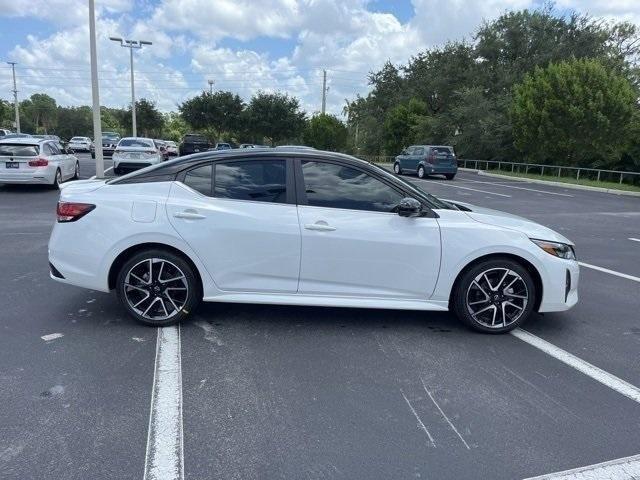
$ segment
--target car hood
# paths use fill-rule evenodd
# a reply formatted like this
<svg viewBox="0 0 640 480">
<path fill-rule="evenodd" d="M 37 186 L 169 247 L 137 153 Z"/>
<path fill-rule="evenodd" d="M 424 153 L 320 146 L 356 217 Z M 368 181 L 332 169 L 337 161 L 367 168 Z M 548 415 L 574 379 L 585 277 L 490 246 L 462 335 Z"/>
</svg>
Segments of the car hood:
<svg viewBox="0 0 640 480">
<path fill-rule="evenodd" d="M 445 200 L 457 206 L 466 213 L 469 217 L 478 222 L 506 228 L 521 232 L 531 238 L 552 241 L 574 245 L 572 241 L 555 231 L 547 227 L 535 222 L 522 217 L 501 211 L 495 210 L 457 201 Z"/>
</svg>

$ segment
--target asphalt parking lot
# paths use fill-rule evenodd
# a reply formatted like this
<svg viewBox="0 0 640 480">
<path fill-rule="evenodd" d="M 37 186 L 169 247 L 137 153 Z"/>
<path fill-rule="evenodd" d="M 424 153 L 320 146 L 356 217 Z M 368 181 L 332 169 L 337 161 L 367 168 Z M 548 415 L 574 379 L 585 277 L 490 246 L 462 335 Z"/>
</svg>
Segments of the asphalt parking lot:
<svg viewBox="0 0 640 480">
<path fill-rule="evenodd" d="M 639 198 L 498 179 L 461 171 L 454 181 L 413 180 L 434 195 L 523 215 L 557 230 L 576 242 L 581 268 L 580 303 L 569 312 L 538 315 L 524 329 L 552 346 L 546 350 L 526 342 L 523 335 L 484 336 L 464 329 L 450 314 L 377 310 L 206 304 L 180 329 L 182 409 L 178 468 L 188 479 L 326 479 L 420 478 L 437 479 L 522 479 L 640 454 L 640 397 L 633 399 L 640 382 L 640 241 L 640 202 Z M 48 278 L 47 245 L 59 192 L 32 186 L 0 186 L 0 383 L 0 479 L 141 479 L 145 473 L 157 332 L 126 317 L 113 296 L 59 284 Z M 562 359 L 564 354 L 601 369 L 589 375 Z M 82 177 L 93 175 L 95 166 L 89 155 L 80 155 Z M 606 383 L 606 374 L 627 382 L 626 395 Z"/>
</svg>

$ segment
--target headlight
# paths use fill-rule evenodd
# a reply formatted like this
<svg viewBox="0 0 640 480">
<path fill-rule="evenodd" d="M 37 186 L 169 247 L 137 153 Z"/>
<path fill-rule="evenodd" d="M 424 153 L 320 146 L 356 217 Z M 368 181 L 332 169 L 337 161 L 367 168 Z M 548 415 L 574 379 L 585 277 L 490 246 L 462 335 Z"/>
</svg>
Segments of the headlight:
<svg viewBox="0 0 640 480">
<path fill-rule="evenodd" d="M 562 243 L 543 240 L 535 239 L 530 240 L 548 253 L 557 257 L 565 259 L 574 260 L 576 259 L 575 252 L 572 246 L 567 244 Z"/>
</svg>

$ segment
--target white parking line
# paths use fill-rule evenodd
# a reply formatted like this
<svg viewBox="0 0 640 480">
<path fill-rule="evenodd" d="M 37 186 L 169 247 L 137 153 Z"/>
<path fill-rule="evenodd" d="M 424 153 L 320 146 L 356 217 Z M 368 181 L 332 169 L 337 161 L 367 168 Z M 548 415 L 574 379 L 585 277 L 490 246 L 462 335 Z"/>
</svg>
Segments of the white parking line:
<svg viewBox="0 0 640 480">
<path fill-rule="evenodd" d="M 578 262 L 581 266 L 599 271 L 613 275 L 633 281 L 640 282 L 640 277 L 636 277 L 631 275 L 619 272 L 605 268 L 582 262 Z"/>
<path fill-rule="evenodd" d="M 639 238 L 629 237 L 628 239 L 632 241 L 639 242 L 640 242 L 640 239 Z"/>
<path fill-rule="evenodd" d="M 440 182 L 434 183 L 436 182 L 432 183 L 439 186 L 443 186 L 457 188 L 461 189 L 474 191 L 476 192 L 494 195 L 504 197 L 511 198 L 511 195 L 504 194 L 492 192 L 466 187 L 461 186 L 447 183 Z"/>
<path fill-rule="evenodd" d="M 515 189 L 524 190 L 552 195 L 562 196 L 569 197 L 573 197 L 573 195 L 564 193 L 553 192 L 524 187 L 522 187 L 494 182 L 488 182 L 473 180 L 464 180 L 469 182 L 500 186 L 502 187 Z"/>
<path fill-rule="evenodd" d="M 617 459 L 592 465 L 559 472 L 525 479 L 526 480 L 587 480 L 591 479 L 595 480 L 600 479 L 633 480 L 640 478 L 640 455 L 634 455 L 634 456 Z"/>
<path fill-rule="evenodd" d="M 154 375 L 144 473 L 144 480 L 184 480 L 183 450 L 182 397 L 180 326 L 171 326 L 158 329 Z"/>
<path fill-rule="evenodd" d="M 633 385 L 591 364 L 556 346 L 524 330 L 518 328 L 510 332 L 512 335 L 562 362 L 623 395 L 639 403 L 640 403 L 640 388 Z"/>
</svg>

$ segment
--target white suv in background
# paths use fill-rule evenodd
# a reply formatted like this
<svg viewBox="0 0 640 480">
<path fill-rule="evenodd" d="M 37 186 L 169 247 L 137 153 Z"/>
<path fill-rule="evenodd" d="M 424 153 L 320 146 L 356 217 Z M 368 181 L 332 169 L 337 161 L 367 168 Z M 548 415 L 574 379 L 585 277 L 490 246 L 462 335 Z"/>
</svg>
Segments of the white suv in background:
<svg viewBox="0 0 640 480">
<path fill-rule="evenodd" d="M 74 136 L 76 137 L 71 138 L 68 145 L 71 150 L 77 151 L 81 151 L 90 152 L 93 144 L 90 138 L 86 137 L 78 136 Z"/>
<path fill-rule="evenodd" d="M 126 137 L 121 139 L 117 145 L 112 157 L 114 164 L 114 173 L 118 175 L 160 163 L 164 160 L 164 156 L 155 143 L 153 139 L 141 137 Z"/>
</svg>

